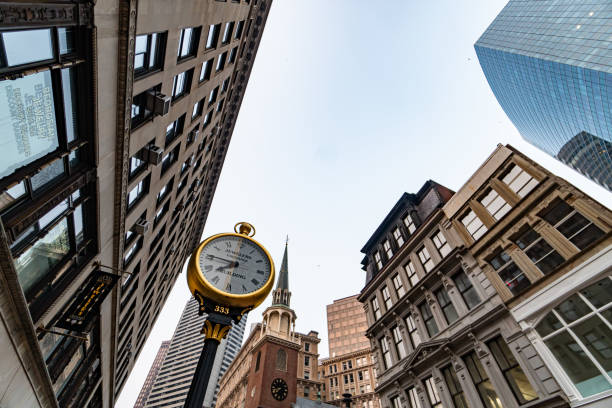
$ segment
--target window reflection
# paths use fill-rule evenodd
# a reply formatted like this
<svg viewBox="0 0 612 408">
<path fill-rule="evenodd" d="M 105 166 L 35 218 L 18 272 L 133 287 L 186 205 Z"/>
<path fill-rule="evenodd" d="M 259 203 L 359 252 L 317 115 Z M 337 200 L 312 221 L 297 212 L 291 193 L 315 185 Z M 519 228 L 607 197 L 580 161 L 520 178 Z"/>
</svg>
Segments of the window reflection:
<svg viewBox="0 0 612 408">
<path fill-rule="evenodd" d="M 53 58 L 53 52 L 51 36 L 51 29 L 35 29 L 37 30 L 14 31 L 1 33 L 8 66 L 13 66 L 51 59 Z"/>
<path fill-rule="evenodd" d="M 44 168 L 38 173 L 31 178 L 31 182 L 32 188 L 35 191 L 54 181 L 65 173 L 64 165 L 64 161 L 62 159 L 58 159 L 49 165 Z"/>
</svg>

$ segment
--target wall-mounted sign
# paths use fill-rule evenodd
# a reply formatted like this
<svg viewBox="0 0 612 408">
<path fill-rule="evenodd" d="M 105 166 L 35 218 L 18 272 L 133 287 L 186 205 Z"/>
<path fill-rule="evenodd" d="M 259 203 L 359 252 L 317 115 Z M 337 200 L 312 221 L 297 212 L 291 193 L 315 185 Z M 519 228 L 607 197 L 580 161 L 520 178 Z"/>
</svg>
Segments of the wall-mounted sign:
<svg viewBox="0 0 612 408">
<path fill-rule="evenodd" d="M 63 329 L 80 332 L 86 332 L 89 330 L 88 325 L 98 313 L 100 305 L 119 279 L 118 275 L 98 271 L 93 274 L 80 289 L 74 301 L 64 313 L 55 326 Z"/>
</svg>

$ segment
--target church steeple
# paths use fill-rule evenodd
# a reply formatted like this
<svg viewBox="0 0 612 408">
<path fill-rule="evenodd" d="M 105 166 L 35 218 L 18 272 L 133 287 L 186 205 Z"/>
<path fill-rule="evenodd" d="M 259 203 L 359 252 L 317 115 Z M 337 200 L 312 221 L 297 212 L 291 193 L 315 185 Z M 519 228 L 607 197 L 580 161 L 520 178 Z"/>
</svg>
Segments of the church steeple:
<svg viewBox="0 0 612 408">
<path fill-rule="evenodd" d="M 283 305 L 289 307 L 290 303 L 291 292 L 289 291 L 288 280 L 288 237 L 286 243 L 286 244 L 282 261 L 281 268 L 279 272 L 276 288 L 273 294 L 273 305 Z"/>
</svg>

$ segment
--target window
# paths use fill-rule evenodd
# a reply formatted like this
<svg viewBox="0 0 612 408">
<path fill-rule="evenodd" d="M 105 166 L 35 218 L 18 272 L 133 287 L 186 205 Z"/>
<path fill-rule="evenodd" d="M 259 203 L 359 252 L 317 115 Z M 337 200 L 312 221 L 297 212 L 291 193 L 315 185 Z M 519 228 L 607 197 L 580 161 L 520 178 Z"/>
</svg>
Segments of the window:
<svg viewBox="0 0 612 408">
<path fill-rule="evenodd" d="M 440 288 L 435 294 L 439 304 L 448 324 L 452 324 L 458 317 L 457 311 L 451 301 L 445 288 Z"/>
<path fill-rule="evenodd" d="M 371 302 L 372 303 L 372 307 L 375 319 L 377 320 L 378 319 L 381 317 L 381 313 L 380 308 L 378 303 L 378 299 L 375 297 L 374 297 Z"/>
<path fill-rule="evenodd" d="M 304 397 L 308 398 L 310 394 L 310 391 L 308 386 L 305 386 L 304 389 Z M 310 378 L 306 376 L 306 372 L 305 374 L 305 378 L 307 379 Z"/>
<path fill-rule="evenodd" d="M 235 47 L 231 50 L 229 55 L 228 62 L 229 64 L 233 64 L 236 60 L 237 53 L 238 49 L 237 45 L 236 47 Z"/>
<path fill-rule="evenodd" d="M 504 215 L 510 211 L 512 207 L 493 189 L 489 189 L 485 194 L 479 201 L 496 220 L 500 220 Z"/>
<path fill-rule="evenodd" d="M 393 305 L 390 295 L 389 290 L 387 286 L 383 286 L 381 290 L 383 298 L 383 299 L 386 309 L 387 310 L 391 309 L 391 308 Z"/>
<path fill-rule="evenodd" d="M 516 244 L 545 275 L 555 270 L 557 266 L 558 266 L 566 260 L 546 242 L 536 231 L 529 227 L 528 226 L 515 241 Z"/>
<path fill-rule="evenodd" d="M 135 205 L 142 197 L 148 193 L 150 180 L 150 175 L 148 175 L 134 186 L 130 191 L 128 195 L 128 211 L 135 206 Z"/>
<path fill-rule="evenodd" d="M 8 31 L 0 33 L 2 49 L 4 55 L 0 61 L 0 68 L 9 67 L 33 63 L 53 59 L 54 55 L 52 36 L 52 30 L 48 28 L 43 29 L 24 30 L 14 31 Z M 28 44 L 28 47 L 23 47 L 23 44 Z"/>
<path fill-rule="evenodd" d="M 189 93 L 191 84 L 191 80 L 193 73 L 193 68 L 189 70 L 181 73 L 175 76 L 173 80 L 172 97 L 173 102 L 178 99 L 188 93 Z"/>
<path fill-rule="evenodd" d="M 485 407 L 490 408 L 503 408 L 495 390 L 475 352 L 472 351 L 467 355 L 463 357 L 473 382 Z"/>
<path fill-rule="evenodd" d="M 487 228 L 482 222 L 476 215 L 473 210 L 469 210 L 461 219 L 462 224 L 464 225 L 468 232 L 476 242 L 479 238 L 487 232 Z"/>
<path fill-rule="evenodd" d="M 463 270 L 461 270 L 453 276 L 453 280 L 456 286 L 467 306 L 470 310 L 480 303 L 480 298 L 476 291 L 471 282 Z"/>
<path fill-rule="evenodd" d="M 226 44 L 230 42 L 231 38 L 231 36 L 234 26 L 235 22 L 227 22 L 225 25 L 224 33 L 222 39 L 222 44 Z"/>
<path fill-rule="evenodd" d="M 385 240 L 383 243 L 383 248 L 385 252 L 387 259 L 391 259 L 393 256 L 393 251 L 389 240 Z"/>
<path fill-rule="evenodd" d="M 362 371 L 358 371 L 358 381 L 363 381 L 364 377 L 363 378 L 363 373 Z"/>
<path fill-rule="evenodd" d="M 218 58 L 216 68 L 216 72 L 218 72 L 224 69 L 227 57 L 227 51 L 219 55 Z"/>
<path fill-rule="evenodd" d="M 141 154 L 139 151 L 138 153 L 130 158 L 129 169 L 129 178 L 133 178 L 135 175 L 139 174 L 141 170 L 143 170 L 146 166 L 146 162 L 141 159 Z"/>
<path fill-rule="evenodd" d="M 217 46 L 219 36 L 221 28 L 221 24 L 215 24 L 217 25 L 212 25 L 209 27 L 209 31 L 207 39 L 206 48 L 207 50 L 216 48 Z"/>
<path fill-rule="evenodd" d="M 261 351 L 258 351 L 256 358 L 255 372 L 257 372 L 259 370 L 261 357 Z"/>
<path fill-rule="evenodd" d="M 531 283 L 519 267 L 515 264 L 510 256 L 504 251 L 500 251 L 497 255 L 492 258 L 489 262 L 496 271 L 507 287 L 515 296 L 530 286 Z"/>
<path fill-rule="evenodd" d="M 414 321 L 413 317 L 409 314 L 405 319 L 406 325 L 411 343 L 412 343 L 412 348 L 414 349 L 422 342 Z"/>
<path fill-rule="evenodd" d="M 379 341 L 383 358 L 384 368 L 387 369 L 391 367 L 392 365 L 392 361 L 389 346 L 386 337 L 382 336 Z"/>
<path fill-rule="evenodd" d="M 422 317 L 429 335 L 431 337 L 435 336 L 439 331 L 438 327 L 436 323 L 430 307 L 427 302 L 423 302 L 419 307 Z"/>
<path fill-rule="evenodd" d="M 438 393 L 434 382 L 433 377 L 429 377 L 424 380 L 426 388 L 428 399 L 430 403 L 431 408 L 442 408 L 443 406 L 442 402 Z"/>
<path fill-rule="evenodd" d="M 191 120 L 193 121 L 196 118 L 202 114 L 203 110 L 204 103 L 204 99 L 201 100 L 195 103 L 193 108 Z"/>
<path fill-rule="evenodd" d="M 163 175 L 178 159 L 180 147 L 180 144 L 177 144 L 175 148 L 171 151 L 166 154 L 162 159 L 162 165 L 161 174 Z"/>
<path fill-rule="evenodd" d="M 434 267 L 434 263 L 426 247 L 422 247 L 418 252 L 418 255 L 423 266 L 426 272 L 427 272 L 431 271 Z"/>
<path fill-rule="evenodd" d="M 304 359 L 304 364 L 305 366 L 309 366 L 310 364 L 310 358 L 309 356 L 305 356 Z"/>
<path fill-rule="evenodd" d="M 304 344 L 304 350 L 307 352 L 311 351 L 310 350 L 310 343 L 306 342 Z"/>
<path fill-rule="evenodd" d="M 467 402 L 463 391 L 460 383 L 453 368 L 450 365 L 445 367 L 441 370 L 446 384 L 449 391 L 454 404 L 455 408 L 470 408 Z"/>
<path fill-rule="evenodd" d="M 310 372 L 306 370 L 304 372 L 304 379 L 309 379 L 310 377 Z"/>
<path fill-rule="evenodd" d="M 228 76 L 223 82 L 221 88 L 221 94 L 225 93 L 228 90 L 229 86 L 230 79 Z"/>
<path fill-rule="evenodd" d="M 165 143 L 165 147 L 168 147 L 183 131 L 184 124 L 185 118 L 185 113 L 178 118 L 167 126 L 166 130 Z"/>
<path fill-rule="evenodd" d="M 550 207 L 541 217 L 553 226 L 578 248 L 582 250 L 603 236 L 604 232 L 563 200 L 559 200 L 554 203 Z"/>
<path fill-rule="evenodd" d="M 204 118 L 203 123 L 203 128 L 205 128 L 212 122 L 213 112 L 214 111 L 209 111 Z"/>
<path fill-rule="evenodd" d="M 210 80 L 212 69 L 213 63 L 213 59 L 208 59 L 210 60 L 205 61 L 202 63 L 200 75 L 199 80 L 200 82 L 204 82 Z"/>
<path fill-rule="evenodd" d="M 610 277 L 606 277 L 594 284 L 572 295 L 550 311 L 536 326 L 536 330 L 559 364 L 583 397 L 588 397 L 612 389 L 612 333 L 610 326 L 612 322 L 612 281 Z"/>
<path fill-rule="evenodd" d="M 502 177 L 502 181 L 509 186 L 509 188 L 521 197 L 525 197 L 538 183 L 533 177 L 516 164 L 513 164 L 504 176 Z"/>
<path fill-rule="evenodd" d="M 222 108 L 223 110 L 224 100 L 220 100 L 222 101 L 219 101 L 216 108 L 216 113 L 221 112 Z"/>
<path fill-rule="evenodd" d="M 393 235 L 399 249 L 405 243 L 404 239 L 400 229 L 397 226 L 393 231 Z"/>
<path fill-rule="evenodd" d="M 282 349 L 278 349 L 277 353 L 276 364 L 276 368 L 277 370 L 286 371 L 287 369 L 287 356 L 286 351 Z"/>
<path fill-rule="evenodd" d="M 177 56 L 179 61 L 186 58 L 194 56 L 197 54 L 198 45 L 201 32 L 201 27 L 191 27 L 182 29 L 180 34 L 178 46 Z"/>
<path fill-rule="evenodd" d="M 383 267 L 382 258 L 379 251 L 376 251 L 374 254 L 374 258 L 378 271 L 380 271 Z"/>
<path fill-rule="evenodd" d="M 487 343 L 487 344 L 501 370 L 513 393 L 521 405 L 538 398 L 537 394 L 531 385 L 527 377 L 505 342 L 500 336 Z M 612 330 L 609 330 L 611 335 Z M 610 345 L 612 345 L 611 339 Z"/>
<path fill-rule="evenodd" d="M 135 129 L 149 120 L 152 119 L 154 114 L 151 105 L 151 101 L 159 92 L 161 88 L 161 85 L 157 85 L 133 97 L 131 109 L 131 127 Z"/>
<path fill-rule="evenodd" d="M 399 275 L 400 274 L 395 274 L 392 279 L 393 285 L 398 297 L 399 298 L 400 298 L 406 293 L 403 284 Z"/>
<path fill-rule="evenodd" d="M 154 226 L 157 226 L 159 223 L 167 213 L 169 209 L 170 204 L 170 200 L 167 200 L 165 204 L 156 211 L 156 214 L 154 218 Z"/>
<path fill-rule="evenodd" d="M 421 406 L 419 398 L 416 389 L 413 387 L 411 387 L 406 390 L 406 392 L 408 395 L 408 400 L 409 408 L 421 408 Z"/>
<path fill-rule="evenodd" d="M 408 278 L 410 282 L 411 287 L 413 287 L 418 283 L 419 279 L 418 274 L 417 276 L 416 270 L 413 263 L 410 260 L 408 263 L 404 265 L 404 269 L 406 272 L 408 276 Z"/>
<path fill-rule="evenodd" d="M 396 325 L 392 330 L 393 339 L 397 354 L 400 360 L 406 357 L 407 354 L 405 349 L 401 332 L 400 328 Z"/>
<path fill-rule="evenodd" d="M 219 90 L 219 88 L 218 86 L 211 90 L 208 101 L 208 105 L 210 106 L 216 102 Z"/>
<path fill-rule="evenodd" d="M 141 236 L 137 241 L 126 250 L 125 249 L 124 254 L 123 263 L 124 267 L 128 266 L 142 247 L 143 245 L 143 237 Z"/>
<path fill-rule="evenodd" d="M 244 26 L 245 21 L 243 20 L 239 22 L 238 23 L 235 33 L 234 38 L 237 39 L 241 38 Z"/>
<path fill-rule="evenodd" d="M 412 217 L 410 214 L 407 214 L 403 221 L 410 234 L 414 233 L 415 229 L 416 231 L 416 226 Z"/>
<path fill-rule="evenodd" d="M 443 258 L 451 252 L 451 248 L 442 232 L 441 231 L 437 231 L 435 235 L 433 236 L 432 241 L 433 241 L 441 256 Z"/>
<path fill-rule="evenodd" d="M 163 67 L 163 63 L 165 51 L 166 37 L 167 33 L 154 33 L 141 35 L 136 37 L 134 63 L 134 77 L 140 77 L 148 73 L 154 72 L 159 70 Z"/>
<path fill-rule="evenodd" d="M 168 183 L 161 188 L 157 196 L 157 205 L 158 205 L 171 193 L 173 185 L 174 178 L 171 178 Z"/>
</svg>

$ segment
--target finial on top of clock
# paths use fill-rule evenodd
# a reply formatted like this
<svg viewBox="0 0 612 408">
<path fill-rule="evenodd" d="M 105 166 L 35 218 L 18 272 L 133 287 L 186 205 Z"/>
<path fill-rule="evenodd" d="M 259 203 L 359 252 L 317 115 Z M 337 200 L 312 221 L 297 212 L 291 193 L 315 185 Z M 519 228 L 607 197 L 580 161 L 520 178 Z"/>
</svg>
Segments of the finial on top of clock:
<svg viewBox="0 0 612 408">
<path fill-rule="evenodd" d="M 247 222 L 238 222 L 234 227 L 234 231 L 237 233 L 246 235 L 250 237 L 254 236 L 256 232 L 255 227 L 251 224 Z"/>
</svg>

